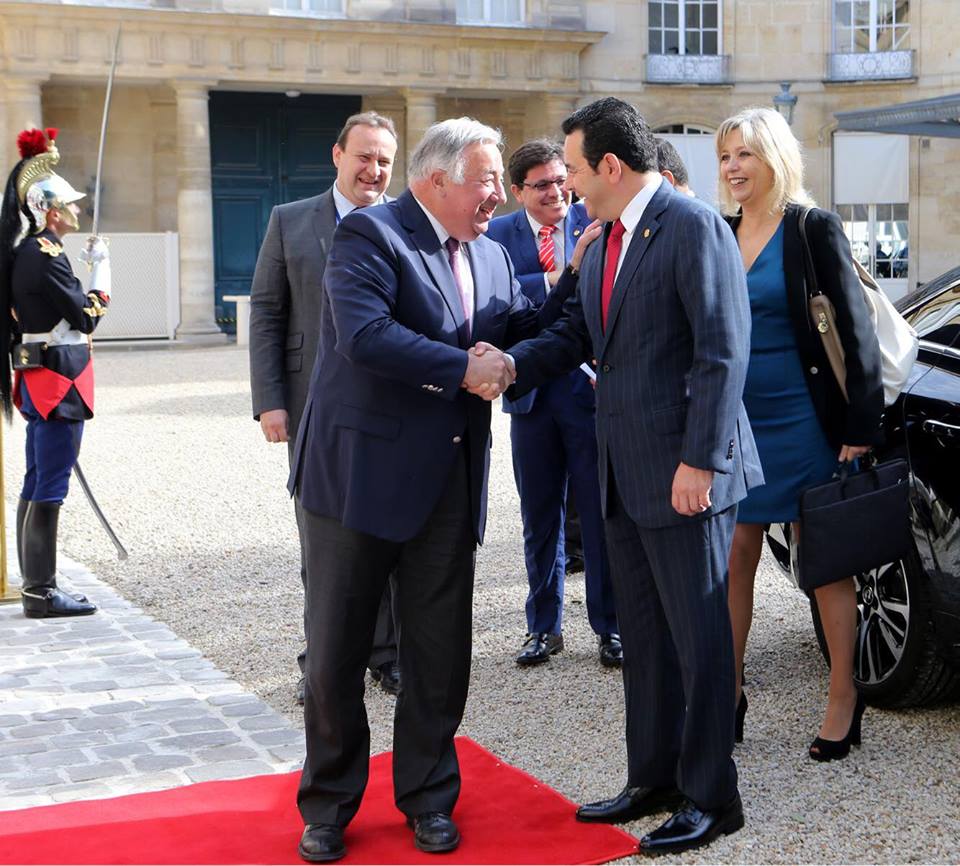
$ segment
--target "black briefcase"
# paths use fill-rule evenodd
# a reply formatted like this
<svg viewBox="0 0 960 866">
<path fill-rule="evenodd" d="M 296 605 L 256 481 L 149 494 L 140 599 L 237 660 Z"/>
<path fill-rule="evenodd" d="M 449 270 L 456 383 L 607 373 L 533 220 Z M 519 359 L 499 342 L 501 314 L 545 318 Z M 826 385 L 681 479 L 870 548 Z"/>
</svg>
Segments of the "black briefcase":
<svg viewBox="0 0 960 866">
<path fill-rule="evenodd" d="M 808 593 L 817 588 L 900 559 L 908 553 L 912 543 L 909 513 L 909 470 L 906 460 L 900 459 L 870 467 L 853 475 L 844 463 L 839 479 L 807 490 L 800 497 L 799 580 L 801 589 Z"/>
</svg>

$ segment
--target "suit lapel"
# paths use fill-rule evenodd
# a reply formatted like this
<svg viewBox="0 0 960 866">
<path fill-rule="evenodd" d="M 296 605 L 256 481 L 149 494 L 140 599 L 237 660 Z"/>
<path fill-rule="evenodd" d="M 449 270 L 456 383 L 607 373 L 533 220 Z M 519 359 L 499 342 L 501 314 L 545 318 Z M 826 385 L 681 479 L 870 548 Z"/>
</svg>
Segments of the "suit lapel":
<svg viewBox="0 0 960 866">
<path fill-rule="evenodd" d="M 314 213 L 313 226 L 320 248 L 321 256 L 325 258 L 329 253 L 332 240 L 337 224 L 335 204 L 332 187 L 318 197 Z"/>
<path fill-rule="evenodd" d="M 426 215 L 408 189 L 397 198 L 400 211 L 402 224 L 411 234 L 414 244 L 438 290 L 443 298 L 457 326 L 458 334 L 464 329 L 464 316 L 462 303 L 445 250 L 441 245 L 435 229 Z"/>
<path fill-rule="evenodd" d="M 577 289 L 594 347 L 602 347 L 601 302 L 602 272 L 604 259 L 604 250 L 611 225 L 607 223 L 604 227 L 601 237 L 595 240 L 583 258 L 580 277 Z"/>
<path fill-rule="evenodd" d="M 518 246 L 514 248 L 520 251 L 519 261 L 514 261 L 515 270 L 520 273 L 534 273 L 540 269 L 537 241 L 533 233 L 525 210 L 522 208 L 516 212 L 514 219 L 514 228 L 517 233 Z"/>
<path fill-rule="evenodd" d="M 479 336 L 488 333 L 487 326 L 493 291 L 493 281 L 490 276 L 490 264 L 488 259 L 489 245 L 483 243 L 479 239 L 464 245 L 471 270 L 474 286 L 474 308 L 472 328 L 468 328 L 466 321 L 457 329 L 461 340 L 461 347 L 466 348 L 483 337 Z"/>
<path fill-rule="evenodd" d="M 792 204 L 787 207 L 783 222 L 783 261 L 789 313 L 796 334 L 801 335 L 811 330 L 808 308 L 807 292 L 805 280 L 805 254 L 799 232 L 799 219 L 801 208 Z"/>
<path fill-rule="evenodd" d="M 634 276 L 660 227 L 659 217 L 669 204 L 670 186 L 666 181 L 661 181 L 660 186 L 644 210 L 640 220 L 636 226 L 614 286 L 607 318 L 607 326 L 601 351 L 601 358 L 616 324 L 627 290 L 634 280 Z"/>
</svg>

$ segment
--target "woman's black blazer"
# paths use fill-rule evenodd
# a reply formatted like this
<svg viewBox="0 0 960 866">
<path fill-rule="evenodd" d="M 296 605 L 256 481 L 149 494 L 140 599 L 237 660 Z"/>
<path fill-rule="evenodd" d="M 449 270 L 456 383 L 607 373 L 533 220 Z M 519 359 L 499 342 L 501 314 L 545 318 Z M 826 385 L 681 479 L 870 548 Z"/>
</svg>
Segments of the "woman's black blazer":
<svg viewBox="0 0 960 866">
<path fill-rule="evenodd" d="M 811 209 L 805 222 L 819 288 L 834 305 L 838 330 L 845 354 L 849 403 L 845 401 L 833 375 L 819 333 L 810 322 L 804 273 L 804 253 L 799 228 L 800 205 L 788 204 L 784 217 L 783 263 L 790 317 L 807 384 L 818 419 L 831 445 L 839 451 L 842 445 L 875 445 L 879 440 L 884 401 L 879 347 L 860 283 L 852 262 L 850 244 L 837 214 L 817 208 Z M 730 220 L 735 233 L 739 222 L 738 215 Z"/>
</svg>

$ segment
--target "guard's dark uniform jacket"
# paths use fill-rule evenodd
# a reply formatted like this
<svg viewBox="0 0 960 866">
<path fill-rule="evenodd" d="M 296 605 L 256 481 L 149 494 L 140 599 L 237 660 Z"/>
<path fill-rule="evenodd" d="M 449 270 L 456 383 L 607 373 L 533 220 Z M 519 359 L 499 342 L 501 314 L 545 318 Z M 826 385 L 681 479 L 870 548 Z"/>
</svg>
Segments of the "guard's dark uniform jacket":
<svg viewBox="0 0 960 866">
<path fill-rule="evenodd" d="M 57 236 L 47 229 L 37 234 L 25 238 L 16 249 L 11 277 L 12 300 L 18 321 L 18 330 L 26 336 L 50 332 L 64 319 L 73 331 L 89 334 L 95 330 L 108 305 L 108 298 L 96 292 L 85 292 L 74 272 Z M 17 371 L 13 392 L 14 400 L 19 409 L 21 404 L 20 383 L 24 383 L 35 407 L 44 420 L 82 421 L 93 418 L 94 380 L 91 354 L 86 340 L 70 342 L 69 334 L 66 342 L 48 346 L 43 353 L 43 367 Z"/>
</svg>

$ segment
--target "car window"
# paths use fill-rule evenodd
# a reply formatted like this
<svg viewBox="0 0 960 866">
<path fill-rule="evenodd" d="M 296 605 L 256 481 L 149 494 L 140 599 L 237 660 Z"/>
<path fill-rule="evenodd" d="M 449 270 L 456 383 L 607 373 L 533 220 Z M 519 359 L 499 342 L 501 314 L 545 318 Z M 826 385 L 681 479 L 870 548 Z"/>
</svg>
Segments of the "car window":
<svg viewBox="0 0 960 866">
<path fill-rule="evenodd" d="M 897 305 L 907 320 L 917 331 L 921 339 L 947 346 L 959 345 L 960 341 L 960 281 L 956 281 L 940 291 L 929 292 L 929 284 L 909 298 L 914 302 Z"/>
</svg>

